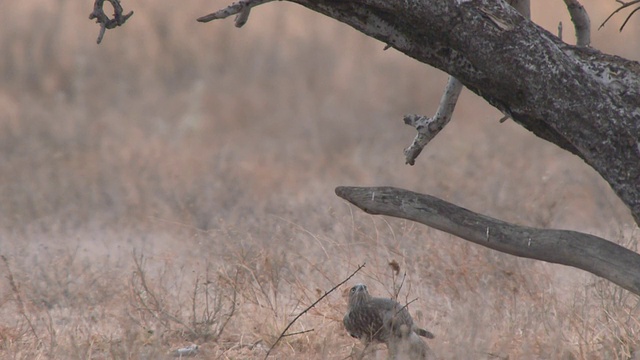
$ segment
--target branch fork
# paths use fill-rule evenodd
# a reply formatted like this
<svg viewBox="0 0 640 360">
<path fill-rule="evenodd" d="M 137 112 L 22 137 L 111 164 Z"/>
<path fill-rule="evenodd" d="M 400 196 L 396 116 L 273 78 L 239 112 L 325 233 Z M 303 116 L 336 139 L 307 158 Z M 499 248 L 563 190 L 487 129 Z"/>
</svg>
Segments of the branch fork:
<svg viewBox="0 0 640 360">
<path fill-rule="evenodd" d="M 133 14 L 133 11 L 123 15 L 124 11 L 120 3 L 120 0 L 107 0 L 112 6 L 114 10 L 113 18 L 109 18 L 104 12 L 103 7 L 105 0 L 95 0 L 93 12 L 89 16 L 89 20 L 96 19 L 96 22 L 100 24 L 100 31 L 97 39 L 97 43 L 100 44 L 107 29 L 112 29 L 118 26 L 122 26 Z"/>
<path fill-rule="evenodd" d="M 241 0 L 234 3 L 225 8 L 201 17 L 196 21 L 204 23 L 219 19 L 223 19 L 233 15 L 237 15 L 235 19 L 235 26 L 239 28 L 243 26 L 248 20 L 251 8 L 260 5 L 270 2 L 275 0 Z"/>
<path fill-rule="evenodd" d="M 615 14 L 627 8 L 637 4 L 640 4 L 640 0 L 622 1 L 624 0 L 614 0 L 621 5 L 606 18 L 600 26 L 599 29 L 603 27 Z M 640 10 L 640 5 L 633 10 L 631 12 L 625 19 L 619 30 L 621 32 L 624 28 L 630 19 L 636 12 Z"/>
<path fill-rule="evenodd" d="M 414 165 L 416 159 L 425 147 L 450 121 L 458 99 L 462 89 L 462 83 L 455 78 L 450 76 L 435 116 L 431 117 L 426 117 L 421 115 L 411 114 L 403 116 L 405 124 L 415 127 L 418 132 L 411 145 L 404 150 L 406 164 Z"/>
</svg>

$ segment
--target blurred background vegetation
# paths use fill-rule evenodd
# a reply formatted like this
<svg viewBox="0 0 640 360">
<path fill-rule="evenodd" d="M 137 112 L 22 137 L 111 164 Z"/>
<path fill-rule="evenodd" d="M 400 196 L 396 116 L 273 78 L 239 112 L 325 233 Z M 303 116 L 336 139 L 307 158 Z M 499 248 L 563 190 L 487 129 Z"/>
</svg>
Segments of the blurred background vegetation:
<svg viewBox="0 0 640 360">
<path fill-rule="evenodd" d="M 99 27 L 87 19 L 93 2 L 24 0 L 0 2 L 0 253 L 7 258 L 0 266 L 0 358 L 159 358 L 177 346 L 198 342 L 204 358 L 260 358 L 294 315 L 364 262 L 368 265 L 353 281 L 366 282 L 374 295 L 391 296 L 400 285 L 401 300 L 414 301 L 409 310 L 438 337 L 430 344 L 444 359 L 479 358 L 629 359 L 639 347 L 638 301 L 622 290 L 577 270 L 510 257 L 473 246 L 453 237 L 404 221 L 367 216 L 332 194 L 336 185 L 393 185 L 438 196 L 465 207 L 523 225 L 572 229 L 603 236 L 635 249 L 639 233 L 627 211 L 600 177 L 580 160 L 535 137 L 510 121 L 499 124 L 501 114 L 470 92 L 464 91 L 451 124 L 429 145 L 413 167 L 405 165 L 402 149 L 410 144 L 415 130 L 402 124 L 403 113 L 433 114 L 447 75 L 408 58 L 340 23 L 292 4 L 277 2 L 255 9 L 247 26 L 237 30 L 229 20 L 200 25 L 194 19 L 228 4 L 223 1 L 124 1 L 125 10 L 136 12 L 124 27 L 108 31 L 101 45 L 95 45 Z M 276 352 L 277 358 L 346 358 L 355 348 L 340 322 L 347 302 L 336 292 L 297 323 L 293 331 L 315 330 L 285 339 Z M 634 60 L 640 59 L 639 20 L 632 20 L 621 34 L 617 30 L 624 17 L 615 18 L 600 31 L 594 30 L 617 5 L 614 1 L 584 0 L 593 23 L 593 47 Z M 568 15 L 560 0 L 535 1 L 532 19 L 554 33 L 562 20 L 566 41 L 574 42 Z M 398 275 L 387 265 L 392 260 L 402 265 Z"/>
</svg>

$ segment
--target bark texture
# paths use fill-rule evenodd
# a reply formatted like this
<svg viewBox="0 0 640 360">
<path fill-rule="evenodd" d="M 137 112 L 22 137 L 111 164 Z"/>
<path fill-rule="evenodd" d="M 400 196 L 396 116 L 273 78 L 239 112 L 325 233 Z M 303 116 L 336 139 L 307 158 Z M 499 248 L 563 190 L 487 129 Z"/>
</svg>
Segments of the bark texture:
<svg viewBox="0 0 640 360">
<path fill-rule="evenodd" d="M 479 214 L 431 196 L 391 187 L 364 188 L 360 187 L 337 187 L 335 193 L 370 214 L 387 215 L 415 221 L 446 232 L 483 246 L 513 255 L 576 267 L 607 279 L 640 296 L 640 255 L 619 245 L 596 236 L 574 231 L 549 229 L 539 229 L 512 224 Z"/>
<path fill-rule="evenodd" d="M 591 48 L 571 46 L 527 19 L 503 1 L 483 0 L 289 0 L 345 23 L 364 33 L 377 39 L 415 59 L 438 68 L 452 75 L 470 89 L 539 137 L 543 138 L 580 157 L 603 177 L 631 211 L 636 222 L 640 224 L 640 63 L 605 54 Z"/>
</svg>

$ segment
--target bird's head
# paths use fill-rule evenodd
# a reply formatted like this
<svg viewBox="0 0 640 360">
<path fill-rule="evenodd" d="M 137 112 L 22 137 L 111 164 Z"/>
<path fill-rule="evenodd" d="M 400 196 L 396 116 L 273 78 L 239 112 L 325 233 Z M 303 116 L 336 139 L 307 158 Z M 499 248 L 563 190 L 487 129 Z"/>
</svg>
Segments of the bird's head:
<svg viewBox="0 0 640 360">
<path fill-rule="evenodd" d="M 350 289 L 349 294 L 349 306 L 351 307 L 356 306 L 366 301 L 371 297 L 365 284 L 356 284 Z"/>
</svg>

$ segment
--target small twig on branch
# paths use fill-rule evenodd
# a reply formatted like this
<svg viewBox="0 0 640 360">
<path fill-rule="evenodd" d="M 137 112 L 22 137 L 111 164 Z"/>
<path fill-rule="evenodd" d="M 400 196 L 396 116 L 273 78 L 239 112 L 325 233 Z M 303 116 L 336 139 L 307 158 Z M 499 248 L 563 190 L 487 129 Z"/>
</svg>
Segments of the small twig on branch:
<svg viewBox="0 0 640 360">
<path fill-rule="evenodd" d="M 564 0 L 571 17 L 572 22 L 573 22 L 576 34 L 576 45 L 581 46 L 590 46 L 590 26 L 591 26 L 589 17 L 584 7 L 580 4 L 578 0 Z"/>
<path fill-rule="evenodd" d="M 243 26 L 247 21 L 250 14 L 250 8 L 276 0 L 241 0 L 234 3 L 225 8 L 201 17 L 196 20 L 199 22 L 203 22 L 203 23 L 218 19 L 223 19 L 233 15 L 237 15 L 235 19 L 235 26 L 239 28 Z"/>
<path fill-rule="evenodd" d="M 558 27 L 558 37 L 561 41 L 563 39 L 563 35 L 562 30 L 563 32 L 563 26 L 562 22 L 559 22 Z"/>
<path fill-rule="evenodd" d="M 399 314 L 402 310 L 407 309 L 408 311 L 408 306 L 412 303 L 418 300 L 418 298 L 414 298 L 414 299 L 410 301 L 405 304 L 399 309 L 396 312 L 394 316 Z"/>
<path fill-rule="evenodd" d="M 640 0 L 635 0 L 626 2 L 621 0 L 617 0 L 615 1 L 621 4 L 621 6 L 611 13 L 603 22 L 598 29 L 600 29 L 617 13 L 624 9 L 636 4 L 640 4 Z M 629 20 L 634 14 L 636 12 L 640 10 L 640 6 L 639 6 L 633 10 L 626 18 L 619 30 L 621 32 L 626 25 Z"/>
<path fill-rule="evenodd" d="M 404 272 L 403 275 L 402 279 L 399 285 L 396 285 L 396 281 L 395 272 L 393 276 L 393 280 L 394 292 L 393 297 L 397 302 L 401 290 L 405 282 L 406 276 L 406 272 Z"/>
<path fill-rule="evenodd" d="M 462 89 L 462 84 L 455 77 L 450 76 L 446 87 L 442 97 L 437 111 L 434 117 L 430 118 L 424 116 L 413 114 L 405 115 L 404 120 L 405 124 L 415 127 L 418 133 L 410 146 L 404 150 L 407 165 L 415 165 L 415 160 L 419 155 L 427 144 L 438 134 L 451 119 L 458 98 Z"/>
<path fill-rule="evenodd" d="M 357 269 L 346 278 L 328 291 L 294 318 L 287 326 L 269 349 L 265 357 L 266 360 L 272 350 L 278 343 L 283 337 L 292 335 L 296 334 L 305 333 L 303 332 L 294 333 L 290 334 L 285 334 L 288 330 L 301 316 L 307 312 L 316 305 L 323 299 L 336 289 L 345 283 L 349 280 L 358 272 L 364 267 L 366 263 L 361 264 L 363 265 L 359 265 Z"/>
<path fill-rule="evenodd" d="M 120 0 L 107 0 L 112 6 L 114 10 L 114 18 L 109 18 L 104 12 L 103 7 L 105 0 L 95 0 L 93 12 L 89 16 L 89 20 L 96 19 L 96 22 L 100 24 L 100 31 L 97 39 L 97 43 L 100 44 L 107 29 L 112 29 L 123 24 L 133 15 L 133 11 L 123 16 L 123 9 L 120 3 Z"/>
</svg>

